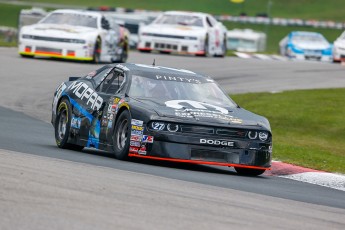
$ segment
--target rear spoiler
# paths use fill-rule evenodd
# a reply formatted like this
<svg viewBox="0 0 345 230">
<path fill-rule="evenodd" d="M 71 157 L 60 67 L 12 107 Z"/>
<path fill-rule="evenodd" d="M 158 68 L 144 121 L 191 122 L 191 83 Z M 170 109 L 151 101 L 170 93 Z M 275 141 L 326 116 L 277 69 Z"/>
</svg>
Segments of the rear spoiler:
<svg viewBox="0 0 345 230">
<path fill-rule="evenodd" d="M 77 77 L 71 76 L 70 78 L 69 76 L 69 81 L 75 81 L 79 79 L 81 77 Z"/>
</svg>

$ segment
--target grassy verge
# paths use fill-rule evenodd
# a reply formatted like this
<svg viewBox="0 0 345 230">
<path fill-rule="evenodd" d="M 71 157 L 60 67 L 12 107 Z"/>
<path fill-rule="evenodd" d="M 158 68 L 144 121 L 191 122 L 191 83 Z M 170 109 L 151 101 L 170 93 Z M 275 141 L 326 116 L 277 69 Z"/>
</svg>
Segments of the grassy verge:
<svg viewBox="0 0 345 230">
<path fill-rule="evenodd" d="M 245 0 L 244 4 L 237 4 L 233 3 L 228 0 L 200 0 L 196 1 L 176 0 L 172 1 L 162 0 L 147 0 L 143 1 L 133 0 L 92 0 L 94 1 L 86 0 L 31 0 L 35 2 L 54 3 L 70 5 L 93 6 L 102 6 L 121 7 L 137 9 L 160 10 L 184 10 L 208 12 L 214 14 L 221 14 L 238 15 L 242 12 L 246 12 L 248 16 L 254 16 L 259 13 L 267 13 L 268 5 L 269 0 Z M 344 0 L 333 0 L 329 1 L 321 0 L 271 0 L 270 12 L 273 17 L 299 18 L 304 19 L 312 19 L 327 20 L 344 21 L 345 9 L 343 6 Z"/>
<path fill-rule="evenodd" d="M 17 46 L 17 41 L 15 39 L 9 42 L 10 41 L 6 41 L 6 40 L 1 34 L 0 37 L 0 47 L 13 47 Z"/>
<path fill-rule="evenodd" d="M 340 95 L 345 95 L 345 88 L 340 89 L 310 90 L 291 91 L 273 94 L 269 93 L 252 93 L 248 94 L 232 95 L 232 97 L 238 104 L 247 109 L 267 117 L 270 121 L 273 133 L 273 158 L 282 161 L 316 169 L 328 171 L 332 172 L 345 173 L 345 103 L 344 98 Z"/>
</svg>

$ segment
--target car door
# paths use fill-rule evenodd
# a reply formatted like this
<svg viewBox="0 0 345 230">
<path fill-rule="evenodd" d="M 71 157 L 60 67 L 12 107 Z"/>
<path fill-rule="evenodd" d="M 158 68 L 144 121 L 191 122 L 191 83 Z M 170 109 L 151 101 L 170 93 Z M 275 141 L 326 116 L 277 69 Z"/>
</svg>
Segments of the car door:
<svg viewBox="0 0 345 230">
<path fill-rule="evenodd" d="M 104 100 L 104 105 L 101 111 L 98 112 L 97 116 L 99 124 L 99 140 L 101 149 L 107 149 L 107 146 L 112 145 L 111 141 L 112 139 L 111 137 L 113 133 L 112 131 L 114 127 L 115 123 L 115 117 L 118 110 L 117 106 L 120 102 L 125 96 L 124 90 L 124 85 L 126 81 L 125 73 L 121 69 L 114 68 L 104 79 L 101 83 L 97 88 L 97 92 Z"/>
</svg>

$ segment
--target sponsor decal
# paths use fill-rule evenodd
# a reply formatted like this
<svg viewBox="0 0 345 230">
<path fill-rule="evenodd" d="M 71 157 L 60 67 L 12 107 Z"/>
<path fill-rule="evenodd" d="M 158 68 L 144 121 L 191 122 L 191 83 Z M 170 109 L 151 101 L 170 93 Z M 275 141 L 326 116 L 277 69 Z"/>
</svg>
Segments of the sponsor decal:
<svg viewBox="0 0 345 230">
<path fill-rule="evenodd" d="M 71 127 L 76 129 L 80 129 L 81 122 L 81 118 L 77 117 L 75 117 L 73 116 L 71 120 Z"/>
<path fill-rule="evenodd" d="M 108 126 L 106 127 L 111 128 L 112 128 L 113 121 L 111 120 L 109 121 L 108 122 Z"/>
<path fill-rule="evenodd" d="M 153 136 L 143 135 L 142 140 L 143 143 L 153 143 L 154 137 Z"/>
<path fill-rule="evenodd" d="M 138 149 L 138 154 L 145 155 L 147 154 L 146 148 L 146 144 L 142 144 L 140 147 L 139 151 Z"/>
<path fill-rule="evenodd" d="M 109 120 L 113 120 L 113 116 L 115 116 L 111 113 L 109 114 L 108 115 L 107 119 Z"/>
<path fill-rule="evenodd" d="M 228 146 L 232 147 L 234 146 L 234 142 L 225 140 L 221 140 L 205 139 L 200 139 L 200 144 L 207 144 L 211 145 L 224 146 Z"/>
<path fill-rule="evenodd" d="M 118 104 L 120 100 L 120 98 L 114 98 L 113 103 L 114 104 Z"/>
<path fill-rule="evenodd" d="M 141 135 L 131 135 L 130 141 L 140 142 L 143 138 Z"/>
<path fill-rule="evenodd" d="M 131 153 L 138 153 L 139 148 L 138 147 L 134 147 L 130 146 L 129 151 Z"/>
<path fill-rule="evenodd" d="M 206 118 L 211 118 L 225 120 L 231 123 L 240 124 L 242 124 L 243 120 L 232 116 L 228 114 L 229 112 L 227 109 L 217 106 L 206 103 L 196 101 L 186 100 L 173 100 L 165 102 L 165 103 L 167 107 L 175 108 L 175 115 L 180 117 L 193 118 L 197 118 L 201 117 Z M 192 107 L 193 108 L 188 108 L 188 107 Z M 187 104 L 188 106 L 185 105 Z"/>
<path fill-rule="evenodd" d="M 142 126 L 132 125 L 132 130 L 144 131 L 143 130 L 144 128 Z"/>
<path fill-rule="evenodd" d="M 135 141 L 130 141 L 130 146 L 139 147 L 141 146 L 140 143 L 141 142 Z"/>
<path fill-rule="evenodd" d="M 101 121 L 101 126 L 107 126 L 107 122 L 108 122 L 107 118 L 105 118 L 103 117 Z"/>
<path fill-rule="evenodd" d="M 141 126 L 143 126 L 143 121 L 134 119 L 132 119 L 131 122 L 132 125 Z"/>
<path fill-rule="evenodd" d="M 132 129 L 131 131 L 131 135 L 138 135 L 142 136 L 143 135 L 143 131 L 135 130 Z"/>
<path fill-rule="evenodd" d="M 156 75 L 156 79 L 159 80 L 173 81 L 184 82 L 198 84 L 202 83 L 201 82 L 200 80 L 192 78 L 180 77 L 172 76 Z"/>
<path fill-rule="evenodd" d="M 65 83 L 63 83 L 65 82 L 61 83 L 57 89 L 56 88 L 56 92 L 53 100 L 53 109 L 54 115 L 56 110 L 57 104 L 57 103 L 61 95 L 67 87 Z"/>
<path fill-rule="evenodd" d="M 211 108 L 222 113 L 223 114 L 227 114 L 230 112 L 226 109 L 221 107 L 206 103 L 202 102 L 195 101 L 189 100 L 173 100 L 169 101 L 166 101 L 165 103 L 167 107 L 169 107 L 177 109 L 182 109 L 186 107 L 180 104 L 184 103 L 182 104 L 187 104 L 193 108 L 197 109 L 206 110 L 209 108 Z"/>
<path fill-rule="evenodd" d="M 74 81 L 71 84 L 68 88 L 75 96 L 81 100 L 86 103 L 86 106 L 90 106 L 93 110 L 98 110 L 100 109 L 103 102 L 103 98 L 98 95 L 93 89 L 83 82 Z"/>
</svg>

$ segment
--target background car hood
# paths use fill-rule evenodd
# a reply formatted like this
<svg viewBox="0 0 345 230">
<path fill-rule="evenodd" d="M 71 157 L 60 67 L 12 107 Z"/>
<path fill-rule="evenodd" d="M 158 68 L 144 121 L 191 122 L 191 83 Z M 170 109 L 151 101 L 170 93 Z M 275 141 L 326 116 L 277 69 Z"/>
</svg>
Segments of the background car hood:
<svg viewBox="0 0 345 230">
<path fill-rule="evenodd" d="M 141 32 L 152 33 L 162 34 L 173 35 L 192 36 L 196 36 L 203 35 L 206 33 L 204 28 L 200 27 L 189 26 L 177 25 L 162 25 L 155 24 L 151 25 L 142 27 Z"/>
<path fill-rule="evenodd" d="M 345 39 L 341 40 L 337 40 L 334 42 L 334 46 L 338 47 L 339 48 L 345 48 Z"/>
<path fill-rule="evenodd" d="M 321 50 L 330 48 L 330 44 L 327 42 L 297 42 L 299 43 L 295 42 L 294 41 L 293 45 L 301 49 Z"/>
<path fill-rule="evenodd" d="M 139 99 L 146 107 L 154 109 L 159 116 L 187 121 L 187 120 L 193 123 L 205 123 L 209 125 L 213 124 L 247 126 L 260 126 L 264 127 L 270 131 L 270 126 L 268 120 L 264 117 L 258 115 L 241 108 L 230 108 L 222 107 L 209 104 L 206 103 L 191 101 L 196 103 L 196 104 L 200 103 L 200 107 L 196 109 L 196 106 L 182 101 L 176 100 L 165 101 L 156 99 L 152 100 L 148 99 Z M 183 108 L 177 108 L 176 104 Z"/>
<path fill-rule="evenodd" d="M 31 35 L 55 36 L 64 37 L 69 37 L 73 36 L 74 37 L 78 37 L 82 34 L 92 33 L 97 31 L 98 30 L 94 28 L 75 26 L 67 25 L 47 24 L 34 24 L 36 25 L 26 26 L 22 28 L 22 33 L 27 33 Z"/>
</svg>

